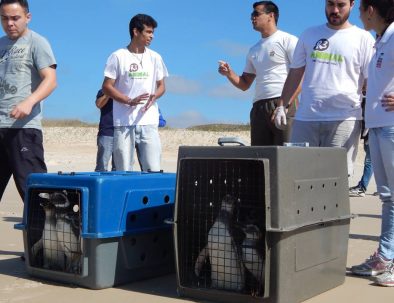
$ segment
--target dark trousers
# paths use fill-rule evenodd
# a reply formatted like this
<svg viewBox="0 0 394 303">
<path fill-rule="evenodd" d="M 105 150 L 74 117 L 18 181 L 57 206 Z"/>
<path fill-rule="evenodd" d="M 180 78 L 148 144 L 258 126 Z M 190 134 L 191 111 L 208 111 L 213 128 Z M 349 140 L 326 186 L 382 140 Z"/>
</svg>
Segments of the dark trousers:
<svg viewBox="0 0 394 303">
<path fill-rule="evenodd" d="M 26 182 L 27 178 L 30 173 L 46 173 L 47 169 L 44 160 L 43 138 L 42 131 L 37 129 L 24 129 L 0 128 L 0 202 L 11 175 L 13 176 L 17 189 L 23 201 L 26 193 Z"/>
<path fill-rule="evenodd" d="M 288 124 L 286 130 L 280 130 L 276 128 L 274 122 L 271 121 L 274 111 L 280 98 L 278 97 L 276 98 L 259 100 L 254 103 L 250 113 L 251 137 L 251 146 L 262 146 L 283 145 L 284 142 L 288 142 L 289 140 L 290 127 L 292 122 L 292 118 L 288 118 L 287 122 Z"/>
</svg>

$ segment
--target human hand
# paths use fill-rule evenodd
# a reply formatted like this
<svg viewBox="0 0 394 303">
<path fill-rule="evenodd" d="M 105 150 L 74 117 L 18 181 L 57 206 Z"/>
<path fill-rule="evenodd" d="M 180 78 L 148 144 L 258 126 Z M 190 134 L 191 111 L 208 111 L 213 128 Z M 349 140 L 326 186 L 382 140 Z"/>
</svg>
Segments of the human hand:
<svg viewBox="0 0 394 303">
<path fill-rule="evenodd" d="M 382 107 L 386 109 L 384 110 L 388 112 L 390 111 L 394 111 L 394 94 L 385 94 L 382 100 L 381 101 Z"/>
<path fill-rule="evenodd" d="M 10 117 L 16 119 L 20 119 L 24 118 L 30 114 L 33 106 L 28 102 L 25 100 L 16 105 L 13 109 L 10 114 Z"/>
<path fill-rule="evenodd" d="M 129 98 L 126 104 L 132 106 L 133 106 L 144 103 L 144 101 L 148 99 L 151 96 L 147 93 L 145 93 L 133 98 L 134 99 Z"/>
<path fill-rule="evenodd" d="M 149 99 L 145 105 L 145 106 L 142 107 L 141 110 L 144 114 L 152 105 L 153 105 L 156 100 L 156 96 L 155 95 L 151 95 L 150 94 Z"/>
<path fill-rule="evenodd" d="M 218 64 L 219 64 L 218 71 L 221 75 L 228 76 L 230 74 L 231 68 L 227 62 L 220 60 L 219 59 Z"/>
<path fill-rule="evenodd" d="M 274 113 L 274 117 L 273 119 L 276 127 L 281 130 L 285 129 L 287 124 L 287 120 L 285 111 L 284 106 L 279 106 L 275 109 Z"/>
</svg>

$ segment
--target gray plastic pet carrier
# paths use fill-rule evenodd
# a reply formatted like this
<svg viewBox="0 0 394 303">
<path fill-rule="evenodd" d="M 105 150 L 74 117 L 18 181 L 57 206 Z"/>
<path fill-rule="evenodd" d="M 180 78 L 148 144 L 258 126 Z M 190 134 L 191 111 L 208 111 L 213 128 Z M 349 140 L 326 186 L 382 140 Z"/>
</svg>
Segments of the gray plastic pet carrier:
<svg viewBox="0 0 394 303">
<path fill-rule="evenodd" d="M 178 157 L 174 228 L 178 289 L 179 295 L 214 301 L 231 302 L 299 302 L 342 284 L 345 276 L 350 216 L 345 150 L 338 148 L 266 147 L 224 146 L 220 147 L 180 147 Z"/>
</svg>

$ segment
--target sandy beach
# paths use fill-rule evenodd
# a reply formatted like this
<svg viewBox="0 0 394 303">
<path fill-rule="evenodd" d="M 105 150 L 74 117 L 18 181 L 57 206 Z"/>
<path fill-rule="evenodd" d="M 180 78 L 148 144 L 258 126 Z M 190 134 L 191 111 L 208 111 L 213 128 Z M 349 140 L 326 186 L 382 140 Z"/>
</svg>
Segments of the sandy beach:
<svg viewBox="0 0 394 303">
<path fill-rule="evenodd" d="M 0 303 L 21 302 L 38 302 L 42 303 L 63 302 L 163 302 L 194 302 L 196 301 L 178 297 L 176 290 L 176 279 L 174 274 L 101 290 L 91 290 L 72 285 L 61 284 L 43 280 L 29 276 L 20 257 L 24 250 L 22 236 L 22 232 L 14 229 L 14 224 L 20 222 L 23 214 L 23 205 L 11 179 L 0 205 L 0 229 L 1 233 L 0 250 Z M 71 127 L 51 127 L 44 129 L 44 136 L 45 156 L 49 172 L 71 172 L 90 171 L 94 170 L 96 153 L 96 137 L 97 129 L 92 127 L 79 128 Z M 377 243 L 380 230 L 380 220 L 381 204 L 378 197 L 372 195 L 376 190 L 375 182 L 372 178 L 366 197 L 362 198 L 350 198 L 351 212 L 359 216 L 351 221 L 348 251 L 347 267 L 361 262 L 377 248 Z M 249 132 L 216 132 L 194 131 L 179 129 L 160 129 L 162 145 L 162 169 L 167 172 L 176 172 L 177 154 L 179 145 L 215 146 L 219 137 L 226 137 L 236 136 L 249 143 Z M 305 301 L 309 303 L 347 302 L 368 303 L 375 301 L 384 302 L 394 302 L 394 288 L 376 287 L 370 279 L 346 275 L 345 284 Z M 349 180 L 350 185 L 356 185 L 362 173 L 364 154 L 361 146 L 355 166 L 355 174 Z"/>
</svg>

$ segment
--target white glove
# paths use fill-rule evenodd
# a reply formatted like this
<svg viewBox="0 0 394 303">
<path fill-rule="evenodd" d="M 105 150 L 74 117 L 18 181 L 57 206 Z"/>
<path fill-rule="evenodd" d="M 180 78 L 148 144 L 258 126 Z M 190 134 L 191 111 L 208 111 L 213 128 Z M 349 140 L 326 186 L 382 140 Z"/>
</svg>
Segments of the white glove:
<svg viewBox="0 0 394 303">
<path fill-rule="evenodd" d="M 287 123 L 286 114 L 284 108 L 284 106 L 278 106 L 276 109 L 275 117 L 274 119 L 275 125 L 277 128 L 282 130 L 286 128 Z"/>
</svg>

